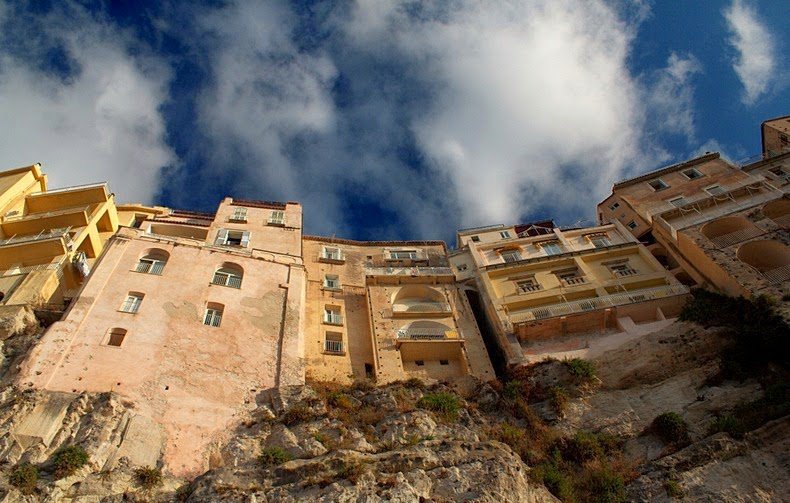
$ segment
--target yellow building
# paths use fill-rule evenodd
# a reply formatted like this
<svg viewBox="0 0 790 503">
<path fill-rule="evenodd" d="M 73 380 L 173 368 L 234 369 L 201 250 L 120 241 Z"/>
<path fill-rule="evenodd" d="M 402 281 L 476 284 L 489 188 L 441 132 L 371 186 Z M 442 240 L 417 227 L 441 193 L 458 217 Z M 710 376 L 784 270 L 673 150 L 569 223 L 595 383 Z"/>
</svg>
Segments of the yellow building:
<svg viewBox="0 0 790 503">
<path fill-rule="evenodd" d="M 598 205 L 599 219 L 604 222 L 619 221 L 641 240 L 649 244 L 650 251 L 683 283 L 714 288 L 731 295 L 747 295 L 765 294 L 780 300 L 786 295 L 790 276 L 790 250 L 787 230 L 790 217 L 790 202 L 788 196 L 790 165 L 790 151 L 774 155 L 764 154 L 735 165 L 721 158 L 718 153 L 709 154 L 614 184 L 612 194 Z"/>
<path fill-rule="evenodd" d="M 409 242 L 364 242 L 341 239 L 305 236 L 303 250 L 308 279 L 306 315 L 305 350 L 308 378 L 346 382 L 362 377 L 374 378 L 379 383 L 416 377 L 426 380 L 443 380 L 471 375 L 486 380 L 495 378 L 483 340 L 464 292 L 457 284 L 448 263 L 445 245 L 443 241 Z"/>
<path fill-rule="evenodd" d="M 534 343 L 575 334 L 597 334 L 632 331 L 637 324 L 676 316 L 689 290 L 682 285 L 619 223 L 593 227 L 561 230 L 549 221 L 531 225 L 509 226 L 499 225 L 458 231 L 458 250 L 450 255 L 450 260 L 459 280 L 474 286 L 480 293 L 482 303 L 507 363 L 516 364 L 524 361 L 524 353 Z"/>
<path fill-rule="evenodd" d="M 73 296 L 101 252 L 107 240 L 118 229 L 118 217 L 114 202 L 114 195 L 109 192 L 106 184 L 101 183 L 50 190 L 40 164 L 0 172 L 0 287 L 2 311 L 4 316 L 23 306 L 62 305 L 64 300 Z"/>
</svg>

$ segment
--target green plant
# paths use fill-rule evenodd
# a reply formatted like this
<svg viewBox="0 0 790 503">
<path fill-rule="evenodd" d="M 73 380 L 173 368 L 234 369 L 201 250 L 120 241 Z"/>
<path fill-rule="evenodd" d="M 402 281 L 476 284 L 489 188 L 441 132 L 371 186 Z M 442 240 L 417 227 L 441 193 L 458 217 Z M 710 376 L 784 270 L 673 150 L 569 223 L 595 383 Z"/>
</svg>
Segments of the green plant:
<svg viewBox="0 0 790 503">
<path fill-rule="evenodd" d="M 708 434 L 711 435 L 720 432 L 725 432 L 734 438 L 741 438 L 745 432 L 745 427 L 742 421 L 734 416 L 729 414 L 716 417 L 712 424 L 708 427 Z"/>
<path fill-rule="evenodd" d="M 444 392 L 437 392 L 435 393 L 427 393 L 417 401 L 417 406 L 421 408 L 435 412 L 443 417 L 447 419 L 456 419 L 461 408 L 461 404 L 458 396 L 452 393 Z"/>
<path fill-rule="evenodd" d="M 144 489 L 149 489 L 162 484 L 162 474 L 159 468 L 145 466 L 147 467 L 137 467 L 134 472 L 138 482 Z"/>
<path fill-rule="evenodd" d="M 669 479 L 664 482 L 664 488 L 668 496 L 672 498 L 679 498 L 683 496 L 683 491 L 678 482 L 674 480 Z"/>
<path fill-rule="evenodd" d="M 565 502 L 570 501 L 574 501 L 574 496 L 573 483 L 569 477 L 553 463 L 542 463 L 534 468 L 531 475 L 539 482 L 543 483 L 546 488 L 556 497 Z"/>
<path fill-rule="evenodd" d="M 568 439 L 561 439 L 559 447 L 562 453 L 563 458 L 579 464 L 603 457 L 604 451 L 596 434 L 583 431 L 577 431 L 574 436 Z"/>
<path fill-rule="evenodd" d="M 563 362 L 573 376 L 578 380 L 582 382 L 588 382 L 594 380 L 596 377 L 596 370 L 594 364 L 589 361 L 578 358 L 574 358 L 572 359 L 567 359 Z"/>
<path fill-rule="evenodd" d="M 55 452 L 53 457 L 54 471 L 56 478 L 62 478 L 72 474 L 87 463 L 89 459 L 87 452 L 79 446 L 69 445 L 60 448 Z"/>
<path fill-rule="evenodd" d="M 24 494 L 31 494 L 35 491 L 39 477 L 38 470 L 36 467 L 29 463 L 23 463 L 14 467 L 9 475 L 9 483 L 19 489 Z"/>
<path fill-rule="evenodd" d="M 425 385 L 422 380 L 416 377 L 412 377 L 405 381 L 404 381 L 403 385 L 407 388 L 414 389 L 424 389 Z"/>
<path fill-rule="evenodd" d="M 297 403 L 282 415 L 281 421 L 285 426 L 290 426 L 304 422 L 312 418 L 313 414 L 312 410 L 305 404 L 301 403 Z"/>
<path fill-rule="evenodd" d="M 620 503 L 626 501 L 625 482 L 622 475 L 614 470 L 607 464 L 587 466 L 578 483 L 577 487 L 586 494 L 585 500 L 603 503 Z"/>
<path fill-rule="evenodd" d="M 174 501 L 178 503 L 185 503 L 196 489 L 191 481 L 178 487 L 174 494 Z"/>
<path fill-rule="evenodd" d="M 508 381 L 504 386 L 502 390 L 502 395 L 507 399 L 511 400 L 515 400 L 520 397 L 524 395 L 524 385 L 522 381 L 514 379 L 515 380 Z"/>
<path fill-rule="evenodd" d="M 344 393 L 337 391 L 333 391 L 335 392 L 330 392 L 327 398 L 327 401 L 330 406 L 349 410 L 354 408 L 354 404 L 350 397 Z"/>
<path fill-rule="evenodd" d="M 675 444 L 682 444 L 689 442 L 688 427 L 684 419 L 678 414 L 674 412 L 665 412 L 656 417 L 653 421 L 651 425 L 652 430 L 666 443 Z"/>
<path fill-rule="evenodd" d="M 567 390 L 561 386 L 553 386 L 548 390 L 549 400 L 555 412 L 559 415 L 563 415 L 569 400 L 569 396 Z"/>
<path fill-rule="evenodd" d="M 274 466 L 278 466 L 292 459 L 292 456 L 286 451 L 279 447 L 264 447 L 258 458 L 258 462 L 262 467 L 267 468 Z"/>
<path fill-rule="evenodd" d="M 337 465 L 335 471 L 335 477 L 348 480 L 350 482 L 355 485 L 359 479 L 359 478 L 366 470 L 366 464 L 356 461 L 345 461 L 341 460 Z"/>
</svg>

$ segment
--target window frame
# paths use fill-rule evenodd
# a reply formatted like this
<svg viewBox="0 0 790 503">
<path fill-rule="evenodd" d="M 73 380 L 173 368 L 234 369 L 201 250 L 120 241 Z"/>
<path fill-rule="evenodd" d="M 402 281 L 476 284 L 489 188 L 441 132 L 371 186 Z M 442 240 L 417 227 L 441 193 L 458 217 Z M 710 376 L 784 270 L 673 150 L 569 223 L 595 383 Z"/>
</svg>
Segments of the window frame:
<svg viewBox="0 0 790 503">
<path fill-rule="evenodd" d="M 420 251 L 416 249 L 409 249 L 405 250 L 388 250 L 388 260 L 394 261 L 407 260 L 420 260 Z M 397 256 L 400 254 L 408 254 L 408 257 L 403 257 Z"/>
<path fill-rule="evenodd" d="M 324 306 L 323 321 L 324 324 L 332 325 L 337 326 L 344 326 L 343 319 L 342 309 L 337 306 Z"/>
<path fill-rule="evenodd" d="M 234 207 L 233 212 L 228 219 L 229 222 L 242 222 L 247 223 L 247 208 L 243 207 Z"/>
<path fill-rule="evenodd" d="M 685 178 L 689 180 L 693 180 L 704 177 L 705 175 L 695 168 L 691 167 L 681 171 L 681 173 Z M 686 172 L 691 172 L 695 174 L 695 176 L 689 176 Z"/>
<path fill-rule="evenodd" d="M 224 305 L 216 303 L 208 303 L 204 312 L 203 321 L 203 325 L 215 328 L 219 328 L 221 326 L 222 320 L 224 317 Z"/>
<path fill-rule="evenodd" d="M 684 206 L 688 204 L 688 203 L 684 196 L 680 195 L 679 195 L 666 200 L 665 201 L 670 204 L 676 208 L 679 208 Z M 682 204 L 677 204 L 675 203 L 682 200 Z"/>
<path fill-rule="evenodd" d="M 212 277 L 211 284 L 213 285 L 222 286 L 230 288 L 240 289 L 243 281 L 243 270 L 239 275 L 239 272 L 230 270 L 231 268 L 223 266 L 216 269 Z M 217 278 L 224 278 L 220 283 Z"/>
<path fill-rule="evenodd" d="M 552 240 L 550 241 L 545 241 L 537 243 L 547 256 L 552 256 L 559 255 L 563 253 L 561 243 L 557 240 Z M 556 248 L 556 252 L 549 252 L 549 248 L 553 250 Z"/>
<path fill-rule="evenodd" d="M 144 298 L 144 294 L 136 292 L 129 292 L 126 297 L 119 309 L 120 312 L 131 314 L 137 314 L 139 311 L 142 302 Z M 137 299 L 135 301 L 130 299 Z"/>
<path fill-rule="evenodd" d="M 715 197 L 720 196 L 724 194 L 726 194 L 726 190 L 723 188 L 718 184 L 714 184 L 702 189 L 709 195 Z M 718 192 L 711 192 L 710 189 L 717 189 L 720 191 Z"/>
<path fill-rule="evenodd" d="M 670 188 L 670 185 L 665 182 L 659 177 L 651 180 L 649 180 L 646 182 L 651 188 L 654 192 L 658 192 Z M 655 183 L 660 184 L 661 186 L 657 188 L 653 185 Z"/>
<path fill-rule="evenodd" d="M 504 263 L 513 263 L 521 261 L 523 258 L 520 249 L 508 248 L 509 249 L 501 250 L 498 252 Z"/>
<path fill-rule="evenodd" d="M 505 230 L 499 232 L 501 239 L 509 239 L 512 237 L 509 230 Z"/>
<path fill-rule="evenodd" d="M 223 246 L 235 248 L 248 248 L 251 234 L 250 231 L 236 229 L 220 228 L 217 234 L 214 244 L 218 246 Z M 237 244 L 235 244 L 236 239 L 235 235 L 240 235 Z M 235 243 L 229 243 L 231 238 Z M 234 235 L 232 239 L 230 235 Z"/>
<path fill-rule="evenodd" d="M 325 274 L 323 281 L 323 288 L 327 290 L 341 290 L 342 288 L 339 275 L 335 274 Z M 330 280 L 334 281 L 334 285 L 330 284 Z"/>
<path fill-rule="evenodd" d="M 149 254 L 139 258 L 133 272 L 161 276 L 168 260 L 163 260 L 160 258 L 151 258 Z M 147 264 L 145 270 L 141 270 L 142 264 Z"/>
<path fill-rule="evenodd" d="M 631 230 L 633 230 L 639 227 L 639 224 L 634 220 L 632 220 L 626 224 L 626 227 Z"/>
<path fill-rule="evenodd" d="M 274 226 L 285 226 L 285 210 L 273 210 L 270 214 L 267 220 L 267 224 Z"/>
<path fill-rule="evenodd" d="M 608 207 L 610 211 L 614 211 L 620 207 L 620 205 L 619 201 L 615 201 Z"/>
<path fill-rule="evenodd" d="M 108 329 L 105 337 L 104 343 L 102 345 L 106 347 L 110 347 L 120 349 L 124 343 L 125 339 L 128 334 L 128 330 L 121 327 L 113 327 Z M 120 339 L 115 339 L 116 336 L 120 336 Z M 117 342 L 117 344 L 113 342 Z"/>
</svg>

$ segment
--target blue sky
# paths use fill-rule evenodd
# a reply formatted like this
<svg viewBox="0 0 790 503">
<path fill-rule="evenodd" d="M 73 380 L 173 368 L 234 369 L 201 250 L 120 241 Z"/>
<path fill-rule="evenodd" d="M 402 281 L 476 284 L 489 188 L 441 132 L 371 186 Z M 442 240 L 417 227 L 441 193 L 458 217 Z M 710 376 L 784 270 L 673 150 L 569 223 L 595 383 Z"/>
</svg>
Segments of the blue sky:
<svg viewBox="0 0 790 503">
<path fill-rule="evenodd" d="M 0 8 L 0 169 L 42 162 L 53 187 L 106 179 L 121 201 L 153 203 L 184 209 L 212 211 L 223 196 L 303 202 L 307 233 L 363 239 L 452 239 L 455 228 L 553 218 L 563 225 L 594 217 L 594 204 L 606 195 L 613 181 L 714 150 L 735 161 L 759 152 L 761 120 L 790 113 L 788 59 L 790 2 L 737 0 L 693 2 L 522 0 L 420 2 L 385 0 L 350 2 L 176 2 L 4 2 Z"/>
</svg>

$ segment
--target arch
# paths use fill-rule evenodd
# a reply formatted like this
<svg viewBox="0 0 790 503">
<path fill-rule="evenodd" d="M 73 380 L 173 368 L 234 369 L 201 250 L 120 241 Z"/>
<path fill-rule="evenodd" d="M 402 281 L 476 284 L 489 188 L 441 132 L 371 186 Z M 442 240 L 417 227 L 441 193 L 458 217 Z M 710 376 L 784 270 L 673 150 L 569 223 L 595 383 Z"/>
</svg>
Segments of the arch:
<svg viewBox="0 0 790 503">
<path fill-rule="evenodd" d="M 445 312 L 449 310 L 446 300 L 442 292 L 434 288 L 424 285 L 408 285 L 401 288 L 393 294 L 392 298 L 393 312 L 418 312 L 422 313 L 437 312 Z"/>
<path fill-rule="evenodd" d="M 772 201 L 763 206 L 762 211 L 765 217 L 769 218 L 784 228 L 790 227 L 790 199 L 783 199 L 785 198 Z"/>
<path fill-rule="evenodd" d="M 747 219 L 740 216 L 731 216 L 717 219 L 705 224 L 700 231 L 704 236 L 711 240 L 735 232 L 752 228 L 755 226 Z"/>
<path fill-rule="evenodd" d="M 167 251 L 157 248 L 152 248 L 145 251 L 141 256 L 138 261 L 135 271 L 138 272 L 157 275 L 161 275 L 165 265 L 169 259 L 170 255 Z"/>
<path fill-rule="evenodd" d="M 397 334 L 399 339 L 434 340 L 441 340 L 451 338 L 457 338 L 457 333 L 450 327 L 442 323 L 431 321 L 420 320 L 412 322 L 399 329 Z"/>
<path fill-rule="evenodd" d="M 241 288 L 242 279 L 244 274 L 243 269 L 240 265 L 229 262 L 225 262 L 215 271 L 212 280 L 212 284 L 213 284 L 235 288 Z"/>
<path fill-rule="evenodd" d="M 737 252 L 738 259 L 763 273 L 784 267 L 790 266 L 790 248 L 779 241 L 771 240 L 759 240 L 746 243 L 739 248 Z"/>
</svg>

